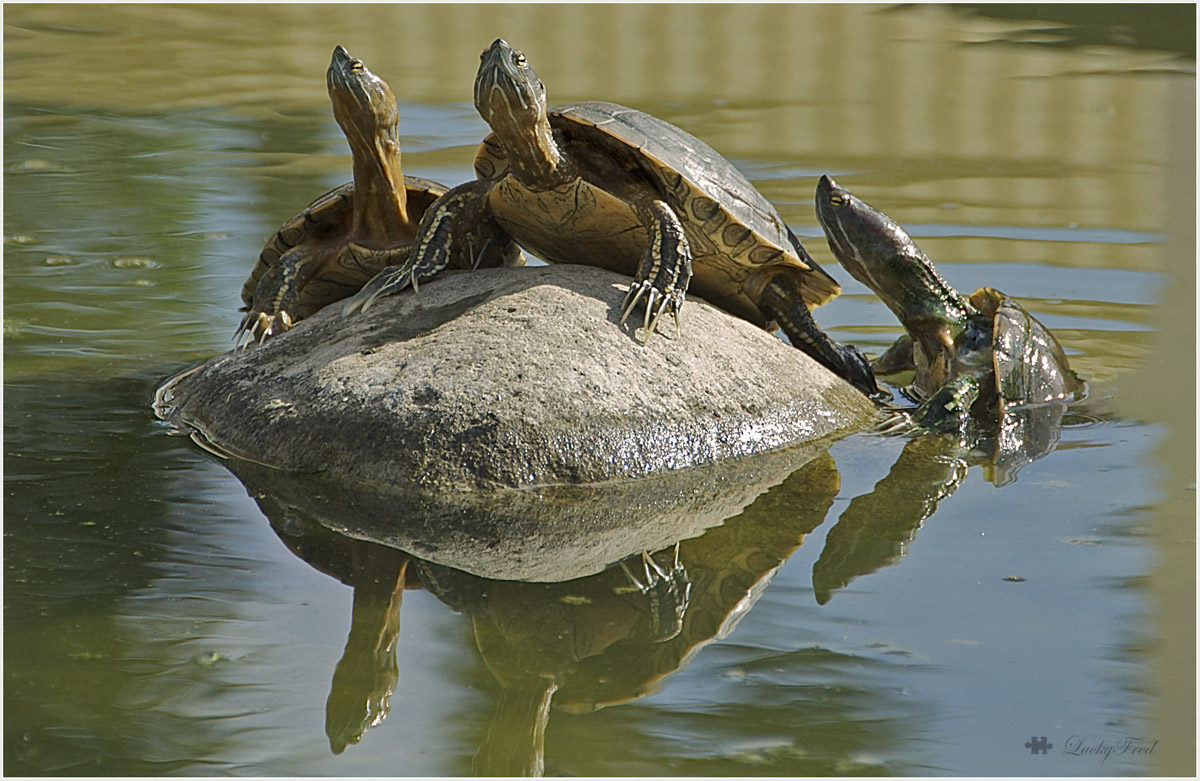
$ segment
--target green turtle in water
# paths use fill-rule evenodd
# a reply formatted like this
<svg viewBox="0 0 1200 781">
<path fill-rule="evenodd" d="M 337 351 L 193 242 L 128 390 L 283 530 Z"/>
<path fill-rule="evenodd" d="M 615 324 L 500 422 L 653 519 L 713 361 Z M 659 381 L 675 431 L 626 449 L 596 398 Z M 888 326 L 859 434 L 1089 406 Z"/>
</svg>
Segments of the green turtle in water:
<svg viewBox="0 0 1200 781">
<path fill-rule="evenodd" d="M 385 267 L 403 262 L 409 255 L 421 215 L 449 188 L 429 180 L 402 174 L 398 104 L 390 87 L 343 47 L 337 45 L 326 73 L 327 87 L 335 118 L 345 135 L 353 156 L 354 180 L 325 193 L 284 224 L 267 243 L 241 291 L 246 313 L 234 338 L 246 345 L 263 341 L 331 303 L 352 295 Z M 520 265 L 520 249 L 509 242 L 490 241 L 491 224 L 484 221 L 462 237 L 463 254 L 451 259 L 452 266 Z"/>
<path fill-rule="evenodd" d="M 997 470 L 997 485 L 1015 479 L 1015 470 L 1048 452 L 1057 441 L 1059 425 L 1066 405 L 1083 397 L 1086 385 L 1070 368 L 1066 354 L 1052 333 L 1015 301 L 991 287 L 982 287 L 965 297 L 947 283 L 905 230 L 892 219 L 860 200 L 828 176 L 821 177 L 816 191 L 816 211 L 832 252 L 851 275 L 873 290 L 898 317 L 906 332 L 873 366 L 879 375 L 913 370 L 913 382 L 907 393 L 921 404 L 905 416 L 925 429 L 957 432 L 977 443 L 981 433 L 996 440 L 990 446 Z"/>
<path fill-rule="evenodd" d="M 914 379 L 905 394 L 921 403 L 884 423 L 883 432 L 897 432 L 917 426 L 918 433 L 905 446 L 889 473 L 869 492 L 853 498 L 826 537 L 825 547 L 813 568 L 813 589 L 821 605 L 855 578 L 899 562 L 924 521 L 960 486 L 970 465 L 981 465 L 986 479 L 999 487 L 1015 481 L 1018 470 L 1054 449 L 1067 405 L 1083 396 L 1085 385 L 1070 368 L 1065 353 L 1053 335 L 1011 298 L 987 286 L 965 297 L 949 285 L 902 227 L 824 175 L 817 186 L 816 211 L 834 255 L 853 276 L 873 290 L 899 318 L 906 332 L 873 366 L 880 376 L 912 370 Z"/>
<path fill-rule="evenodd" d="M 911 395 L 925 402 L 914 416 L 928 428 L 955 427 L 961 415 L 1049 403 L 1059 405 L 1079 398 L 1085 386 L 1070 368 L 1064 351 L 1051 332 L 1013 300 L 991 287 L 982 287 L 965 297 L 950 286 L 903 228 L 890 218 L 859 199 L 825 175 L 817 186 L 816 205 L 818 217 L 833 253 L 850 274 L 873 290 L 898 317 L 907 332 L 874 366 L 883 375 L 911 368 L 914 373 Z"/>
<path fill-rule="evenodd" d="M 879 392 L 868 362 L 856 348 L 833 341 L 815 324 L 809 309 L 832 300 L 841 287 L 811 258 L 774 208 L 729 161 L 699 139 L 651 115 L 608 102 L 574 103 L 547 110 L 545 88 L 523 54 L 497 39 L 483 54 L 474 87 L 474 105 L 493 131 L 483 142 L 476 157 L 477 180 L 454 188 L 424 215 L 415 248 L 405 263 L 382 273 L 346 306 L 367 308 L 376 297 L 414 286 L 445 268 L 465 236 L 476 233 L 479 223 L 494 220 L 505 234 L 545 261 L 599 266 L 634 277 L 623 307 L 622 323 L 638 305 L 644 306 L 643 339 L 648 339 L 661 316 L 670 311 L 676 321 L 688 287 L 722 309 L 772 330 L 777 323 L 793 344 L 868 395 Z"/>
</svg>

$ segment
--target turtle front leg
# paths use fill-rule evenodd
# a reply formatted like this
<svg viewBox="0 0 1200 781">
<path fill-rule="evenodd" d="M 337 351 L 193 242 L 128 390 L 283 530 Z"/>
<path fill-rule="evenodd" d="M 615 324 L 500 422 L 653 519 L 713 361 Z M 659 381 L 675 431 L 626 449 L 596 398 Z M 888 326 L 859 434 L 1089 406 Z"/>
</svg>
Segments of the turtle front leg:
<svg viewBox="0 0 1200 781">
<path fill-rule="evenodd" d="M 445 193 L 426 210 L 419 224 L 411 253 L 404 264 L 385 268 L 365 285 L 362 292 L 349 300 L 343 310 L 347 314 L 360 310 L 365 312 L 378 298 L 401 291 L 410 284 L 417 293 L 419 282 L 431 278 L 447 267 L 473 268 L 482 265 L 518 265 L 519 252 L 492 218 L 487 202 L 487 194 L 491 185 L 483 181 L 473 181 L 458 186 Z"/>
<path fill-rule="evenodd" d="M 902 434 L 915 430 L 956 435 L 962 447 L 969 447 L 976 434 L 976 423 L 971 414 L 971 409 L 980 395 L 981 385 L 976 377 L 964 374 L 950 380 L 916 408 L 905 410 L 896 410 L 876 428 L 877 432 L 885 435 Z"/>
<path fill-rule="evenodd" d="M 243 349 L 289 329 L 304 316 L 297 313 L 301 290 L 317 270 L 326 262 L 327 258 L 308 247 L 296 247 L 284 253 L 265 272 L 256 287 L 248 310 L 234 336 L 234 341 Z"/>
<path fill-rule="evenodd" d="M 636 306 L 644 301 L 645 308 L 643 345 L 654 330 L 660 317 L 669 309 L 674 316 L 677 333 L 679 328 L 678 313 L 684 301 L 687 288 L 692 275 L 691 252 L 683 227 L 677 215 L 665 201 L 654 199 L 636 208 L 649 234 L 649 241 L 635 274 L 635 281 L 624 300 L 621 324 L 623 324 Z"/>
<path fill-rule="evenodd" d="M 865 394 L 873 397 L 881 395 L 869 362 L 854 345 L 843 345 L 833 340 L 818 327 L 802 297 L 801 288 L 803 281 L 796 279 L 795 272 L 779 269 L 763 281 L 758 282 L 763 286 L 757 297 L 759 306 L 768 317 L 776 321 L 794 346 L 801 350 L 849 382 Z"/>
<path fill-rule="evenodd" d="M 967 425 L 971 422 L 970 415 L 971 408 L 980 395 L 981 386 L 978 379 L 969 375 L 961 375 L 950 381 L 909 414 L 914 423 L 924 429 L 947 433 L 965 434 Z"/>
</svg>

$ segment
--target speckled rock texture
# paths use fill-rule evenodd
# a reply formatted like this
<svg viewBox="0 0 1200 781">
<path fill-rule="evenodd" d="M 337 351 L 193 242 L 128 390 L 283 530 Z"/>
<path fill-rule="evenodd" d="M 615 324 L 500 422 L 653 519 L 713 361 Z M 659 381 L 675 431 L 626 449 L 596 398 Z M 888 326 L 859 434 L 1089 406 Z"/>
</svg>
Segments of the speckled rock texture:
<svg viewBox="0 0 1200 781">
<path fill-rule="evenodd" d="M 618 324 L 628 278 L 588 266 L 551 266 L 447 273 L 411 291 L 380 299 L 364 314 L 344 315 L 342 305 L 332 305 L 258 348 L 222 354 L 174 382 L 164 391 L 166 417 L 204 438 L 219 451 L 293 472 L 322 472 L 381 486 L 407 486 L 435 492 L 595 483 L 685 469 L 803 444 L 864 424 L 875 408 L 860 392 L 773 335 L 693 298 L 681 310 L 679 335 L 668 316 L 644 346 L 636 337 L 641 324 Z"/>
<path fill-rule="evenodd" d="M 172 384 L 165 393 L 170 420 L 196 432 L 221 451 L 285 470 L 345 476 L 376 485 L 399 485 L 441 491 L 594 483 L 690 468 L 810 442 L 863 424 L 875 411 L 868 399 L 805 355 L 766 332 L 693 298 L 682 308 L 680 334 L 667 316 L 643 347 L 631 321 L 618 325 L 628 278 L 588 266 L 551 266 L 448 273 L 411 291 L 380 299 L 365 314 L 343 315 L 341 304 L 330 306 L 258 348 L 222 354 Z"/>
</svg>

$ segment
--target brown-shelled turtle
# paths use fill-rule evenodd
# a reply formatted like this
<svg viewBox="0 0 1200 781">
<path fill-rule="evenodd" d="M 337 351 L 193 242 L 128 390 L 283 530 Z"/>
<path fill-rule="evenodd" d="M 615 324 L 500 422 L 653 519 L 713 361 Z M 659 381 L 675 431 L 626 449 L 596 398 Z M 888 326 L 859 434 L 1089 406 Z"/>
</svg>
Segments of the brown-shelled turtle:
<svg viewBox="0 0 1200 781">
<path fill-rule="evenodd" d="M 834 343 L 814 322 L 808 308 L 829 302 L 841 287 L 813 261 L 776 211 L 734 166 L 705 143 L 669 123 L 639 111 L 608 102 L 571 103 L 548 111 L 544 86 L 522 53 L 498 39 L 483 54 L 474 89 L 475 106 L 492 130 L 475 158 L 479 180 L 458 186 L 422 218 L 417 245 L 407 262 L 380 275 L 347 308 L 367 307 L 374 298 L 418 283 L 445 268 L 478 224 L 491 220 L 524 248 L 550 262 L 597 265 L 635 278 L 624 304 L 623 321 L 638 304 L 645 306 L 643 337 L 648 339 L 660 317 L 669 310 L 676 318 L 689 286 L 711 303 L 768 329 L 777 323 L 795 345 L 869 395 L 878 391 L 868 362 L 854 347 Z"/>
<path fill-rule="evenodd" d="M 873 290 L 899 318 L 906 332 L 874 366 L 881 375 L 911 369 L 914 373 L 910 394 L 922 403 L 908 416 L 924 428 L 956 432 L 972 421 L 986 421 L 994 442 L 996 465 L 1010 476 L 1024 464 L 1044 454 L 1057 440 L 1058 425 L 1067 404 L 1083 397 L 1085 385 L 1071 369 L 1063 349 L 1052 333 L 1010 297 L 986 286 L 965 297 L 949 285 L 904 229 L 892 219 L 860 200 L 826 175 L 817 184 L 816 211 L 833 253 L 850 274 Z"/>
<path fill-rule="evenodd" d="M 327 86 L 335 118 L 347 138 L 353 157 L 353 181 L 325 193 L 281 227 L 263 249 L 257 263 L 241 290 L 246 312 L 235 337 L 247 344 L 264 340 L 331 303 L 350 296 L 385 267 L 405 262 L 411 249 L 418 222 L 428 207 L 448 190 L 443 184 L 402 174 L 398 105 L 391 88 L 342 46 L 336 46 L 327 73 Z M 515 245 L 488 242 L 488 224 L 481 224 L 472 234 L 464 236 L 463 253 L 450 261 L 457 265 L 516 265 L 521 254 Z"/>
</svg>

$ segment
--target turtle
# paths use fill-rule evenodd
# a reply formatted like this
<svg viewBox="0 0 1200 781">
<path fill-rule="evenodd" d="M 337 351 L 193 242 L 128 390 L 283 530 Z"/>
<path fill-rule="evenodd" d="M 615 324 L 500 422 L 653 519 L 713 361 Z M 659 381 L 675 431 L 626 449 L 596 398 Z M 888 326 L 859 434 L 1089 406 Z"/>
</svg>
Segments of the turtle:
<svg viewBox="0 0 1200 781">
<path fill-rule="evenodd" d="M 420 216 L 449 189 L 438 182 L 402 174 L 397 101 L 389 85 L 340 45 L 334 49 L 326 80 L 335 118 L 346 136 L 353 156 L 354 179 L 320 196 L 277 231 L 265 246 L 241 293 L 246 313 L 234 337 L 245 345 L 265 340 L 329 304 L 352 295 L 384 268 L 407 259 Z M 521 256 L 517 246 L 489 244 L 481 232 L 465 239 L 478 242 L 479 251 L 454 259 L 459 265 L 519 265 Z"/>
<path fill-rule="evenodd" d="M 921 404 L 908 416 L 923 428 L 948 431 L 961 429 L 971 418 L 1001 420 L 1001 430 L 1023 431 L 1022 440 L 1040 418 L 1036 408 L 1045 405 L 1056 424 L 1064 405 L 1082 397 L 1086 385 L 1070 367 L 1065 351 L 1050 331 L 1010 297 L 991 287 L 982 287 L 966 297 L 950 286 L 905 230 L 891 218 L 868 205 L 826 175 L 820 178 L 816 192 L 816 211 L 830 248 L 842 266 L 855 278 L 872 289 L 900 320 L 906 332 L 875 364 L 875 371 L 884 375 L 911 368 L 914 382 L 906 392 Z M 1037 436 L 1017 449 L 1032 447 Z"/>
<path fill-rule="evenodd" d="M 648 341 L 662 315 L 670 310 L 676 322 L 689 285 L 710 303 L 769 330 L 780 327 L 793 344 L 868 395 L 879 393 L 869 363 L 855 347 L 835 342 L 817 327 L 809 310 L 838 296 L 841 287 L 806 251 L 776 210 L 730 162 L 698 138 L 652 115 L 611 102 L 571 102 L 548 111 L 545 88 L 523 54 L 499 38 L 482 55 L 474 89 L 474 105 L 493 131 L 481 144 L 475 160 L 477 179 L 454 188 L 423 216 L 416 247 L 405 264 L 381 273 L 347 309 L 366 308 L 377 298 L 417 284 L 442 270 L 474 224 L 490 219 L 523 248 L 549 262 L 595 265 L 634 277 L 623 305 L 622 324 L 639 304 L 645 306 L 641 343 Z"/>
</svg>

